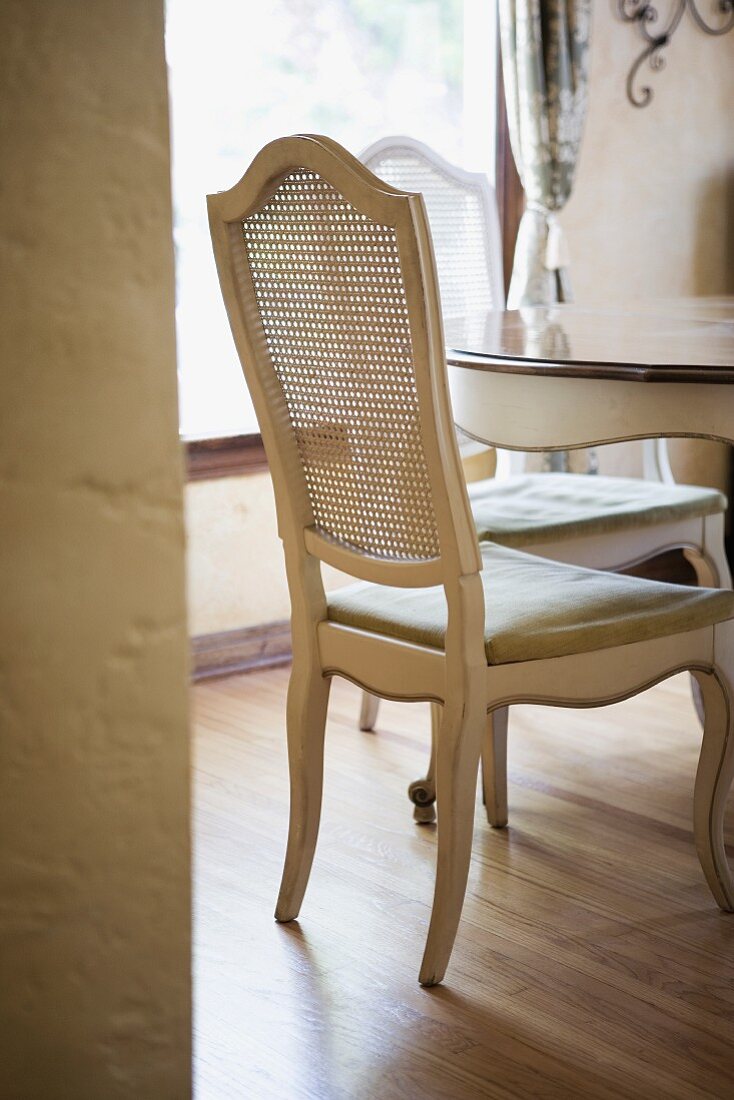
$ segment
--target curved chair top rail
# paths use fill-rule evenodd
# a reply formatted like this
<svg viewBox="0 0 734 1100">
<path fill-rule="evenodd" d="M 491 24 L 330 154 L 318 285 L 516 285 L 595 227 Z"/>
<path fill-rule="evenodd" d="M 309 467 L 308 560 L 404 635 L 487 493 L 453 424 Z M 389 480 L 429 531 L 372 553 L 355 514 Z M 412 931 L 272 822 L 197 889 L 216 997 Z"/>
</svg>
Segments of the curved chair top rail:
<svg viewBox="0 0 734 1100">
<path fill-rule="evenodd" d="M 409 136 L 385 136 L 361 152 L 360 159 L 368 168 L 386 182 L 402 189 L 421 192 L 424 196 L 432 234 L 441 291 L 444 319 L 505 307 L 502 249 L 498 210 L 495 192 L 485 174 L 467 171 L 449 162 L 425 144 Z"/>
<path fill-rule="evenodd" d="M 273 477 L 281 538 L 297 554 L 309 554 L 358 577 L 380 583 L 413 586 L 447 583 L 480 570 L 481 562 L 452 426 L 445 367 L 443 331 L 430 235 L 422 198 L 381 182 L 331 139 L 299 134 L 268 144 L 233 189 L 208 197 L 209 218 L 220 283 L 234 338 L 256 410 Z"/>
</svg>

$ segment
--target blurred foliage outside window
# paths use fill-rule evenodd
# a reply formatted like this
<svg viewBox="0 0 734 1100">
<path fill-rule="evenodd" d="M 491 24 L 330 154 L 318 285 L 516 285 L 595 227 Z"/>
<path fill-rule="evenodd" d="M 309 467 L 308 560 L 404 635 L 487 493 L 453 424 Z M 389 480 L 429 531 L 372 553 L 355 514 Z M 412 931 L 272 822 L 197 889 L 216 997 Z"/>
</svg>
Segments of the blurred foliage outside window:
<svg viewBox="0 0 734 1100">
<path fill-rule="evenodd" d="M 167 47 L 171 108 L 177 297 L 176 314 L 178 348 L 181 433 L 189 439 L 258 431 L 257 425 L 231 339 L 213 263 L 206 216 L 205 194 L 233 186 L 260 148 L 273 138 L 297 132 L 325 133 L 355 153 L 387 134 L 407 134 L 426 142 L 455 163 L 492 174 L 494 142 L 495 0 L 255 0 L 251 4 L 238 0 L 167 0 Z"/>
</svg>

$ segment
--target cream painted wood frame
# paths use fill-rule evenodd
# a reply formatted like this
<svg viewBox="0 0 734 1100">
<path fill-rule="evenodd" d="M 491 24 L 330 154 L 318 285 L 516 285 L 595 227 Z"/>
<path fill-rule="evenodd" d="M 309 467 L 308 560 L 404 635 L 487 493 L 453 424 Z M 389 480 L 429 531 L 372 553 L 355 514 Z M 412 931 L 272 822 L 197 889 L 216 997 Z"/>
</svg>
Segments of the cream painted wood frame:
<svg viewBox="0 0 734 1100">
<path fill-rule="evenodd" d="M 450 297 L 455 312 L 468 313 L 472 302 L 481 309 L 505 307 L 502 280 L 502 247 L 496 196 L 485 174 L 467 171 L 445 160 L 435 150 L 408 135 L 386 136 L 361 151 L 359 159 L 369 171 L 391 185 L 400 184 L 402 176 L 436 194 L 443 192 L 433 216 L 428 202 L 434 245 L 441 272 L 441 256 L 454 283 Z M 523 546 L 524 551 L 561 562 L 614 571 L 621 570 L 672 549 L 682 549 L 695 570 L 699 585 L 731 588 L 731 578 L 725 552 L 723 514 L 653 524 L 643 524 L 598 536 L 577 536 Z M 483 753 L 484 802 L 489 823 L 496 828 L 508 824 L 507 767 L 508 714 L 496 710 L 490 718 Z M 463 282 L 467 273 L 455 262 L 456 242 L 447 229 L 446 218 L 449 210 L 461 218 L 464 196 L 472 202 L 475 214 L 476 241 L 472 241 L 474 263 L 483 267 L 488 299 L 480 302 L 473 286 Z M 431 753 L 427 775 L 410 784 L 409 795 L 414 804 L 414 818 L 421 823 L 435 820 L 435 752 L 437 725 L 441 716 L 432 710 Z M 646 480 L 674 485 L 665 438 L 643 439 L 643 472 Z M 505 479 L 523 471 L 525 454 L 498 448 L 497 479 Z M 379 698 L 366 692 L 362 696 L 358 727 L 364 731 L 374 731 L 379 711 Z M 693 680 L 694 700 L 701 717 L 701 703 Z M 446 321 L 448 308 L 444 284 L 443 316 Z M 473 439 L 483 439 L 474 422 Z"/>
<path fill-rule="evenodd" d="M 422 196 L 398 192 L 368 175 L 355 159 L 325 137 L 297 136 L 274 141 L 258 155 L 242 179 L 229 191 L 208 197 L 211 232 L 222 291 L 237 348 L 256 409 L 272 473 L 291 598 L 294 656 L 286 709 L 291 795 L 289 837 L 275 919 L 288 922 L 298 916 L 312 865 L 320 819 L 324 736 L 330 678 L 340 674 L 379 696 L 408 700 L 429 700 L 442 706 L 436 762 L 438 812 L 437 865 L 433 908 L 419 980 L 428 987 L 443 980 L 458 926 L 469 871 L 477 775 L 488 713 L 512 703 L 532 701 L 564 706 L 598 706 L 633 694 L 685 668 L 694 671 L 705 697 L 706 720 L 694 796 L 694 827 L 697 850 L 711 890 L 722 909 L 734 909 L 734 887 L 723 845 L 723 809 L 734 766 L 731 708 L 734 670 L 734 627 L 732 623 L 577 656 L 488 667 L 484 647 L 484 604 L 480 554 L 460 464 L 447 385 L 441 315 L 430 236 Z M 441 552 L 399 560 L 364 551 L 314 524 L 314 501 L 283 387 L 276 373 L 264 317 L 268 309 L 258 299 L 243 229 L 293 178 L 312 172 L 371 223 L 394 231 L 408 317 L 418 424 L 431 495 L 418 511 L 396 493 L 394 523 L 418 529 L 431 512 Z M 449 612 L 444 649 L 433 649 L 329 622 L 320 566 L 323 561 L 372 583 L 414 587 L 442 584 Z M 384 307 L 376 293 L 369 308 L 381 324 Z M 319 216 L 312 219 L 311 232 L 319 235 Z M 287 314 L 289 304 L 285 297 L 276 308 Z M 339 335 L 343 342 L 351 330 L 346 322 Z"/>
</svg>

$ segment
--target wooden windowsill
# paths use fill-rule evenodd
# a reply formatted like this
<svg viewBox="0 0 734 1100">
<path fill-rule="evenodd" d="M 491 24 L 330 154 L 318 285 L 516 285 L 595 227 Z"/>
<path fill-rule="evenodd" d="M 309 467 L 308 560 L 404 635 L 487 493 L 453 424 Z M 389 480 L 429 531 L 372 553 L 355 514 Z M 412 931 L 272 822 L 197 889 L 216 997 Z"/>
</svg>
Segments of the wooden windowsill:
<svg viewBox="0 0 734 1100">
<path fill-rule="evenodd" d="M 187 480 L 192 481 L 263 472 L 269 469 L 260 433 L 199 440 L 185 441 Z"/>
</svg>

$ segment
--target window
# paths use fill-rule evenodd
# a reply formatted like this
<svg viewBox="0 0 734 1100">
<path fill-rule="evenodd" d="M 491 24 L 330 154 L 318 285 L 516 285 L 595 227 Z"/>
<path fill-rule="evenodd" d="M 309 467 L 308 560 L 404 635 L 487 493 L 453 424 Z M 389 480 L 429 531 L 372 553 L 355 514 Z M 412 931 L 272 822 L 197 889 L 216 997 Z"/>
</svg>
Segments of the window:
<svg viewBox="0 0 734 1100">
<path fill-rule="evenodd" d="M 356 154 L 381 136 L 404 133 L 426 142 L 455 163 L 493 175 L 494 159 L 496 12 L 491 0 L 225 0 L 168 0 L 166 44 L 170 74 L 173 154 L 174 226 L 177 274 L 177 324 L 181 433 L 188 440 L 257 432 L 257 424 L 230 335 L 213 262 L 206 217 L 205 194 L 232 186 L 262 146 L 275 137 L 298 132 L 326 133 Z"/>
</svg>

